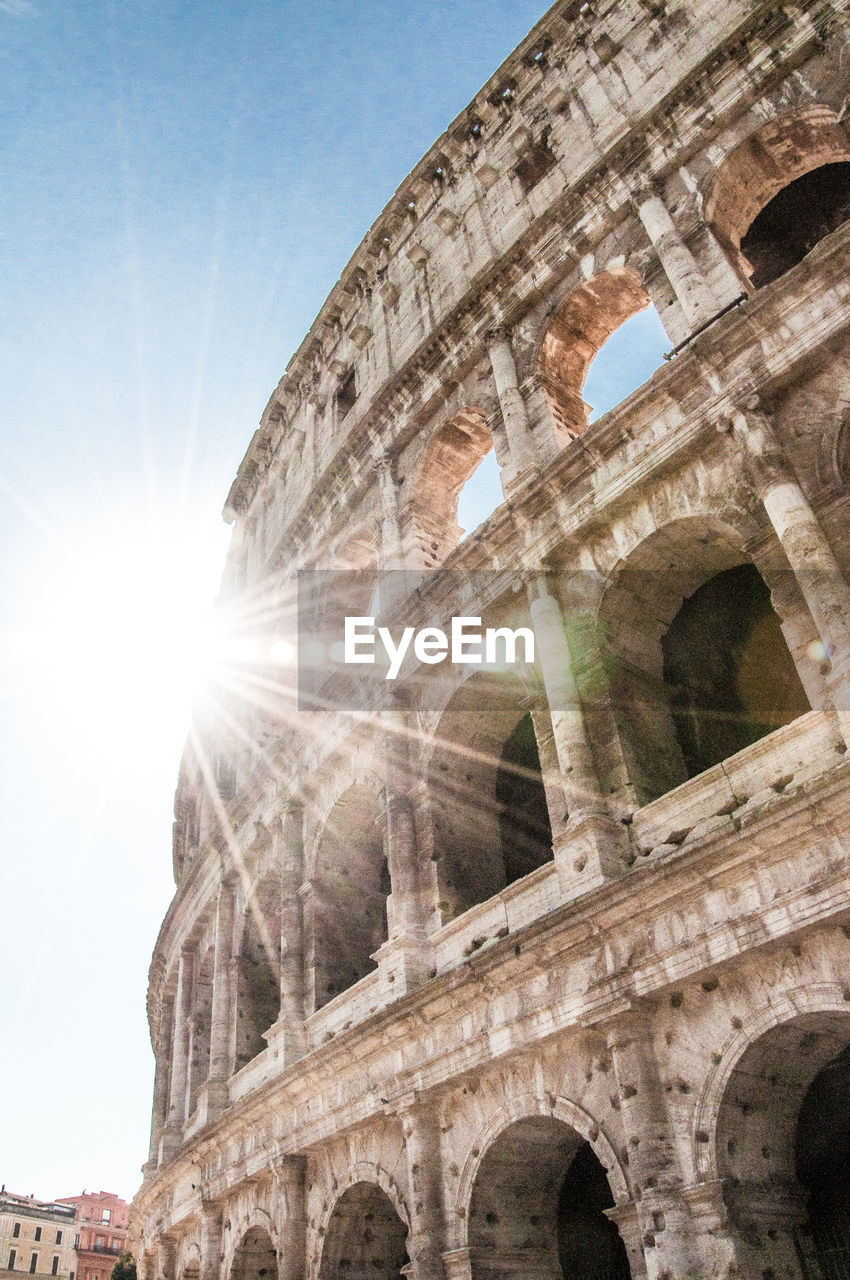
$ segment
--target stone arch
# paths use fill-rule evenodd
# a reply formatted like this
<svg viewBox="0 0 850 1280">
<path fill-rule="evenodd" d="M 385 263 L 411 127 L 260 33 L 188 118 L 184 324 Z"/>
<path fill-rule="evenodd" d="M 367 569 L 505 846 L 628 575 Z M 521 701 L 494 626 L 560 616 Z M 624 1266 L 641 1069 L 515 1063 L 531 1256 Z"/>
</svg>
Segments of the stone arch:
<svg viewBox="0 0 850 1280">
<path fill-rule="evenodd" d="M 817 1265 L 825 1234 L 832 1245 L 835 1209 L 848 1221 L 846 1158 L 850 1132 L 846 1119 L 846 1090 L 850 1067 L 850 1016 L 844 995 L 830 983 L 790 993 L 762 1012 L 746 1032 L 732 1039 L 704 1090 L 698 1111 L 697 1143 L 706 1150 L 697 1157 L 701 1175 L 718 1178 L 734 1237 L 738 1264 L 746 1270 L 758 1260 L 760 1270 L 798 1258 L 803 1269 L 781 1272 L 794 1277 L 810 1273 L 803 1259 L 814 1260 L 813 1274 L 822 1274 Z M 823 1185 L 817 1174 L 828 1166 L 832 1185 L 836 1166 L 844 1177 L 843 1189 Z M 838 1112 L 830 1076 L 838 1070 L 841 1089 Z M 844 1151 L 836 1163 L 834 1146 L 843 1142 Z M 850 1260 L 846 1244 L 840 1260 L 845 1268 Z M 837 1204 L 831 1203 L 834 1191 L 842 1191 Z"/>
<path fill-rule="evenodd" d="M 580 1155 L 583 1162 L 606 1178 L 610 1192 L 610 1207 L 628 1205 L 630 1197 L 624 1174 L 611 1144 L 591 1115 L 566 1098 L 544 1099 L 528 1093 L 515 1098 L 497 1112 L 479 1132 L 462 1169 L 456 1198 L 457 1210 L 450 1225 L 451 1247 L 470 1250 L 473 1277 L 489 1275 L 486 1258 L 495 1251 L 507 1263 L 509 1276 L 513 1250 L 520 1250 L 525 1265 L 535 1252 L 542 1274 L 558 1275 L 557 1248 L 558 1199 L 571 1163 Z M 528 1192 L 538 1199 L 522 1223 L 510 1220 L 511 1200 Z M 491 1173 L 495 1182 L 489 1193 L 495 1203 L 489 1204 L 481 1186 Z M 529 1178 L 522 1161 L 534 1163 L 535 1177 Z M 600 1222 L 603 1235 L 617 1235 L 613 1227 Z"/>
<path fill-rule="evenodd" d="M 552 859 L 552 835 L 535 728 L 527 703 L 527 690 L 518 676 L 504 672 L 476 671 L 457 688 L 444 706 L 431 741 L 428 762 L 428 791 L 440 909 L 445 923 Z"/>
<path fill-rule="evenodd" d="M 781 115 L 757 128 L 730 150 L 712 176 L 704 201 L 705 217 L 745 283 L 755 286 L 774 278 L 803 257 L 813 245 L 802 239 L 781 261 L 767 260 L 764 247 L 760 250 L 762 263 L 752 263 L 753 248 L 746 243 L 747 237 L 759 217 L 781 192 L 815 172 L 829 166 L 850 166 L 850 136 L 833 111 L 824 105 L 816 104 Z M 812 218 L 808 218 L 808 234 L 813 243 L 834 228 L 830 224 L 819 230 Z M 850 171 L 848 167 L 842 180 L 846 185 Z M 819 198 L 814 190 L 807 202 Z"/>
<path fill-rule="evenodd" d="M 714 517 L 694 515 L 665 524 L 636 544 L 608 579 L 598 615 L 609 672 L 611 705 L 626 772 L 640 804 L 657 797 L 811 708 L 776 610 L 773 597 L 733 527 Z M 783 696 L 767 707 L 763 682 L 773 672 Z"/>
<path fill-rule="evenodd" d="M 271 1226 L 257 1224 L 246 1227 L 234 1247 L 226 1272 L 227 1280 L 277 1280 L 279 1269 L 278 1251 L 272 1239 Z"/>
<path fill-rule="evenodd" d="M 721 1177 L 722 1161 L 718 1160 L 717 1144 L 719 1116 L 723 1099 L 727 1092 L 731 1078 L 749 1049 L 772 1031 L 797 1019 L 807 1019 L 833 1015 L 847 1017 L 848 1009 L 844 988 L 837 983 L 822 982 L 793 989 L 773 998 L 769 1005 L 756 1012 L 748 1019 L 746 1027 L 734 1030 L 727 1040 L 702 1089 L 695 1112 L 693 1144 L 693 1164 L 700 1182 L 715 1182 Z"/>
<path fill-rule="evenodd" d="M 335 575 L 333 587 L 335 613 L 360 616 L 369 614 L 378 584 L 378 559 L 377 524 L 366 521 L 349 531 L 335 543 L 328 567 Z"/>
<path fill-rule="evenodd" d="M 214 956 L 214 939 L 208 935 L 199 949 L 193 992 L 192 1022 L 189 1043 L 187 1090 L 187 1112 L 190 1117 L 197 1107 L 199 1090 L 208 1077 L 211 1035 Z"/>
<path fill-rule="evenodd" d="M 558 307 L 545 330 L 538 354 L 538 370 L 545 396 L 559 437 L 569 439 L 580 435 L 588 425 L 588 408 L 581 394 L 591 363 L 611 335 L 634 315 L 648 307 L 651 301 L 637 272 L 629 267 L 610 267 L 580 285 Z"/>
<path fill-rule="evenodd" d="M 458 523 L 458 501 L 463 486 L 493 447 L 493 441 L 484 409 L 470 406 L 455 413 L 437 429 L 427 445 L 418 467 L 412 494 L 412 507 L 414 534 L 424 566 L 432 567 L 442 562 L 458 544 L 464 531 Z"/>
<path fill-rule="evenodd" d="M 237 972 L 235 1050 L 234 1054 L 235 1070 L 239 1070 L 266 1048 L 264 1033 L 278 1020 L 280 1005 L 281 882 L 278 875 L 271 871 L 254 885 L 245 904 L 237 953 L 238 961 Z"/>
<path fill-rule="evenodd" d="M 201 1255 L 200 1246 L 197 1240 L 187 1240 L 182 1244 L 179 1271 L 180 1280 L 198 1280 L 201 1269 Z"/>
<path fill-rule="evenodd" d="M 309 877 L 309 893 L 305 905 L 309 957 L 308 966 L 314 1011 L 376 969 L 372 956 L 387 938 L 387 898 L 391 890 L 385 848 L 385 817 L 382 797 L 369 781 L 353 783 L 337 797 L 323 824 L 314 846 Z"/>
<path fill-rule="evenodd" d="M 409 1223 L 390 1187 L 386 1177 L 379 1180 L 373 1167 L 364 1168 L 361 1161 L 353 1170 L 348 1184 L 335 1199 L 319 1231 L 322 1245 L 318 1266 L 319 1280 L 401 1280 L 410 1261 L 406 1246 Z"/>
</svg>

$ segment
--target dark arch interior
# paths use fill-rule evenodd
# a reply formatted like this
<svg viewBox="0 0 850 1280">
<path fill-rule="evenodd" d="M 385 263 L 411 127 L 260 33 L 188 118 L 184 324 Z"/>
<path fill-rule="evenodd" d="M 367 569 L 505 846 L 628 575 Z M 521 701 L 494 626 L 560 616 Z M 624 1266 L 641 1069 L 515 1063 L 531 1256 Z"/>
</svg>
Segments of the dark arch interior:
<svg viewBox="0 0 850 1280">
<path fill-rule="evenodd" d="M 552 836 L 535 734 L 531 716 L 528 712 L 518 723 L 505 744 L 495 782 L 495 794 L 499 809 L 499 825 L 505 873 L 505 884 L 513 883 L 550 860 L 552 856 Z"/>
<path fill-rule="evenodd" d="M 277 1256 L 270 1238 L 266 1232 L 259 1228 L 252 1228 L 247 1232 L 235 1254 L 230 1274 L 230 1280 L 277 1280 L 278 1272 Z"/>
<path fill-rule="evenodd" d="M 758 214 L 741 241 L 741 251 L 752 266 L 751 280 L 755 287 L 760 287 L 776 279 L 802 260 L 816 244 L 850 217 L 850 162 L 841 162 L 822 166 L 789 183 Z"/>
<path fill-rule="evenodd" d="M 368 1183 L 358 1183 L 343 1193 L 334 1209 L 325 1235 L 319 1280 L 402 1280 L 402 1270 L 409 1262 L 406 1244 L 407 1230 L 388 1197 L 380 1188 Z"/>
<path fill-rule="evenodd" d="M 717 574 L 686 599 L 662 640 L 664 681 L 670 690 L 674 727 L 689 777 L 693 777 L 811 709 L 774 611 L 767 586 L 753 565 L 743 564 Z"/>
<path fill-rule="evenodd" d="M 470 680 L 456 703 L 451 704 L 440 724 L 430 772 L 431 809 L 441 912 L 446 923 L 552 859 L 552 836 L 531 714 L 524 713 L 498 677 L 487 677 L 485 672 L 480 681 Z"/>
<path fill-rule="evenodd" d="M 315 1009 L 319 1008 L 374 970 L 373 955 L 387 938 L 387 899 L 391 886 L 384 846 L 384 823 L 377 797 L 365 789 L 353 787 L 336 805 L 323 833 L 313 885 L 312 922 L 315 977 Z"/>
<path fill-rule="evenodd" d="M 802 1256 L 813 1255 L 819 1270 L 807 1267 L 813 1279 L 839 1280 L 850 1275 L 850 1046 L 818 1073 L 805 1096 L 798 1117 L 795 1144 L 796 1177 L 809 1193 L 809 1222 L 800 1236 Z"/>
<path fill-rule="evenodd" d="M 615 1224 L 606 1216 L 605 1211 L 614 1207 L 614 1201 L 604 1168 L 588 1143 L 584 1142 L 579 1148 L 568 1169 L 561 1188 L 558 1206 L 558 1256 L 564 1277 L 591 1276 L 604 1280 L 630 1280 L 630 1269 L 624 1244 Z"/>
<path fill-rule="evenodd" d="M 280 972 L 279 963 L 280 917 L 272 902 L 274 889 L 266 889 L 261 897 L 254 900 L 246 921 L 238 974 L 237 1015 L 235 1069 L 239 1069 L 268 1047 L 262 1035 L 277 1021 L 280 1007 Z"/>
<path fill-rule="evenodd" d="M 622 1238 L 604 1211 L 614 1206 L 606 1172 L 590 1145 L 562 1121 L 544 1117 L 530 1117 L 510 1125 L 493 1144 L 479 1166 L 470 1206 L 469 1231 L 473 1280 L 555 1275 L 586 1280 L 631 1280 L 628 1260 Z"/>
</svg>

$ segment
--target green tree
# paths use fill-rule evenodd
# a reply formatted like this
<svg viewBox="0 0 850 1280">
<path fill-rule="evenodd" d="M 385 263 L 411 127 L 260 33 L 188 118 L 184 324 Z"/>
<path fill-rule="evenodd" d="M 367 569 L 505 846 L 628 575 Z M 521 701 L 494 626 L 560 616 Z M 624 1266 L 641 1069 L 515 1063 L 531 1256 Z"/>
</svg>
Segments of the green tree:
<svg viewBox="0 0 850 1280">
<path fill-rule="evenodd" d="M 136 1264 L 132 1254 L 128 1252 L 123 1252 L 119 1256 L 113 1268 L 111 1275 L 111 1280 L 137 1280 Z"/>
</svg>

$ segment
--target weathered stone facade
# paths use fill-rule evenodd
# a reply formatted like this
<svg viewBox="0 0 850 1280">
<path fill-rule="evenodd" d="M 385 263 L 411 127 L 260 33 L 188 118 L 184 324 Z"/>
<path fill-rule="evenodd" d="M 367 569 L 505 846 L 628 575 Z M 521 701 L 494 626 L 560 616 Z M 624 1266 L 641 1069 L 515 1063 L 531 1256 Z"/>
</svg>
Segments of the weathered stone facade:
<svg viewBox="0 0 850 1280">
<path fill-rule="evenodd" d="M 842 0 L 809 5 L 675 0 L 558 2 L 412 173 L 355 254 L 269 402 L 227 502 L 235 527 L 223 598 L 260 629 L 303 567 L 422 570 L 419 597 L 433 619 L 456 609 L 424 571 L 442 564 L 470 582 L 487 581 L 495 605 L 536 631 L 538 665 L 502 682 L 495 710 L 476 711 L 476 673 L 460 678 L 438 710 L 396 709 L 371 716 L 294 709 L 267 670 L 214 723 L 200 723 L 177 788 L 174 897 L 155 949 L 148 1004 L 157 1065 L 151 1156 L 133 1214 L 142 1280 L 323 1280 L 552 1278 L 812 1280 L 848 1274 L 849 815 L 850 811 L 847 548 L 850 441 L 849 6 Z M 582 390 L 589 365 L 609 335 L 652 301 L 674 352 L 648 382 L 590 426 Z M 459 542 L 457 492 L 492 444 L 507 500 L 474 535 Z"/>
</svg>

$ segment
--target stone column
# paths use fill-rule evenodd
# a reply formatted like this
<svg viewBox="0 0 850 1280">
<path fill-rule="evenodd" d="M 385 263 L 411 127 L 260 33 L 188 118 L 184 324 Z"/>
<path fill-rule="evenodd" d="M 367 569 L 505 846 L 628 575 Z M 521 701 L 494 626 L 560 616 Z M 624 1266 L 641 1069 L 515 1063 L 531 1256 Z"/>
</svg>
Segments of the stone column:
<svg viewBox="0 0 850 1280">
<path fill-rule="evenodd" d="M 385 993 L 396 998 L 424 982 L 433 965 L 432 949 L 427 936 L 427 903 L 420 879 L 414 803 L 411 793 L 411 764 L 408 749 L 408 726 L 405 712 L 387 711 L 382 714 L 384 750 L 387 780 L 383 795 L 385 849 L 390 878 L 391 892 L 387 905 L 388 941 L 379 949 L 378 958 Z"/>
<path fill-rule="evenodd" d="M 445 1241 L 445 1227 L 439 1113 L 436 1105 L 416 1102 L 401 1115 L 410 1190 L 410 1228 L 407 1245 L 410 1261 L 409 1273 L 413 1280 L 445 1280 L 442 1257 Z"/>
<path fill-rule="evenodd" d="M 160 1043 L 156 1058 L 149 1161 L 145 1168 L 148 1173 L 158 1163 L 160 1137 L 168 1118 L 170 1082 L 170 1064 L 173 1023 L 173 1003 L 164 1001 L 161 1013 L 160 1028 Z"/>
<path fill-rule="evenodd" d="M 303 1280 L 305 1272 L 307 1215 L 306 1210 L 306 1156 L 288 1156 L 273 1162 L 272 1169 L 278 1201 L 275 1217 L 281 1223 L 282 1245 L 278 1262 L 278 1280 Z"/>
<path fill-rule="evenodd" d="M 559 764 L 567 814 L 567 822 L 560 837 L 553 836 L 553 848 L 563 890 L 586 889 L 601 879 L 622 873 L 625 865 L 623 856 L 627 842 L 626 829 L 611 815 L 601 794 L 591 749 L 586 732 L 581 704 L 572 669 L 572 661 L 560 606 L 550 590 L 546 575 L 539 574 L 527 583 L 537 660 L 541 669 L 551 717 L 554 742 Z"/>
<path fill-rule="evenodd" d="M 778 538 L 817 628 L 829 666 L 827 688 L 836 711 L 845 741 L 850 745 L 850 589 L 839 564 L 791 466 L 784 455 L 767 414 L 752 405 L 733 416 L 733 433 L 743 445 L 754 485 Z"/>
<path fill-rule="evenodd" d="M 713 296 L 693 256 L 681 236 L 660 196 L 650 188 L 638 194 L 635 200 L 636 209 L 679 302 L 692 329 L 696 329 L 711 319 L 720 308 Z"/>
<path fill-rule="evenodd" d="M 280 1000 L 280 1014 L 281 1036 L 275 1038 L 275 1048 L 281 1053 L 286 1067 L 306 1053 L 306 1041 L 304 1028 L 305 1006 L 304 965 L 304 923 L 301 891 L 304 871 L 304 818 L 302 806 L 291 799 L 286 805 L 281 816 L 278 840 L 281 879 Z"/>
<path fill-rule="evenodd" d="M 519 389 L 517 372 L 510 340 L 506 330 L 496 328 L 488 337 L 488 351 L 511 457 L 514 483 L 537 470 L 539 465 L 533 440 L 531 434 L 525 402 Z"/>
<path fill-rule="evenodd" d="M 177 1246 L 175 1241 L 168 1236 L 164 1235 L 160 1238 L 159 1247 L 159 1255 L 157 1263 L 157 1274 L 158 1280 L 176 1280 L 177 1270 Z"/>
<path fill-rule="evenodd" d="M 565 829 L 568 816 L 565 794 L 549 706 L 544 693 L 526 699 L 523 705 L 527 706 L 532 719 L 549 819 L 553 840 L 561 836 Z"/>
<path fill-rule="evenodd" d="M 393 473 L 392 461 L 388 458 L 382 458 L 377 462 L 378 482 L 381 508 L 380 529 L 381 561 L 379 568 L 383 571 L 402 570 L 406 565 L 399 518 L 397 489 Z"/>
<path fill-rule="evenodd" d="M 406 545 L 402 526 L 398 492 L 391 459 L 383 458 L 377 462 L 381 510 L 379 530 L 379 612 L 383 615 L 394 610 L 409 594 L 421 576 L 421 571 L 414 568 L 417 562 L 414 548 Z"/>
<path fill-rule="evenodd" d="M 228 1103 L 227 1082 L 233 1071 L 232 1048 L 233 1039 L 232 1030 L 234 1004 L 232 999 L 230 965 L 232 950 L 236 890 L 233 881 L 223 880 L 219 888 L 215 923 L 209 1071 L 204 1091 L 205 1097 L 199 1105 L 205 1107 L 205 1119 L 209 1120 L 220 1113 Z"/>
<path fill-rule="evenodd" d="M 170 1086 L 168 1123 L 163 1133 L 160 1148 L 160 1163 L 167 1159 L 179 1146 L 182 1139 L 182 1129 L 186 1119 L 189 1041 L 195 961 L 195 953 L 185 945 L 180 954 L 178 965 L 177 993 L 175 999 L 172 1044 L 172 1064 Z"/>
<path fill-rule="evenodd" d="M 607 1025 L 607 1037 L 618 1088 L 618 1097 L 628 1154 L 628 1171 L 641 1231 L 648 1276 L 680 1280 L 707 1274 L 694 1232 L 683 1189 L 674 1133 L 668 1112 L 654 1048 L 651 1009 L 623 1014 Z"/>
<path fill-rule="evenodd" d="M 221 1210 L 217 1204 L 209 1201 L 203 1201 L 201 1211 L 200 1234 L 200 1271 L 199 1280 L 221 1280 L 223 1222 Z"/>
</svg>

